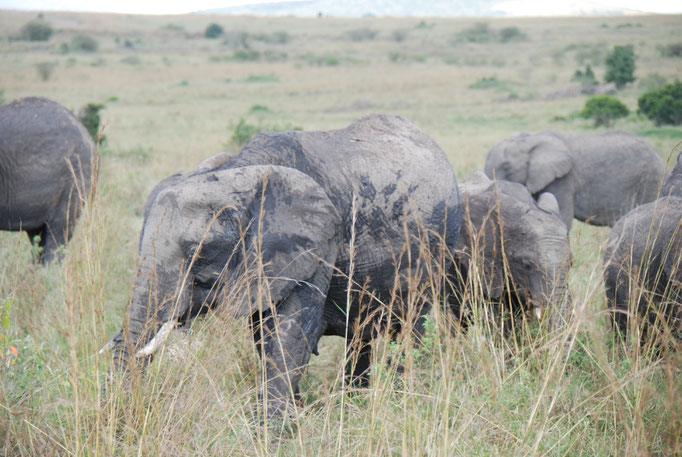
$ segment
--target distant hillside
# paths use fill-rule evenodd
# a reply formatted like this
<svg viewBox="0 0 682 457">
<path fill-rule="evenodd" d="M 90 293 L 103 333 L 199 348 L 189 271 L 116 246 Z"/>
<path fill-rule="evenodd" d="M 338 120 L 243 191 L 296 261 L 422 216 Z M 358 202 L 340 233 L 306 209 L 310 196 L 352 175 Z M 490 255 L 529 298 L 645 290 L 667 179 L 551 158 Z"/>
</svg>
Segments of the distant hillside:
<svg viewBox="0 0 682 457">
<path fill-rule="evenodd" d="M 356 17 L 374 16 L 413 17 L 501 16 L 542 15 L 558 14 L 563 15 L 616 15 L 632 13 L 633 11 L 605 5 L 587 0 L 562 0 L 550 2 L 513 0 L 502 1 L 497 0 L 345 0 L 301 0 L 276 3 L 270 2 L 198 11 L 207 14 L 246 15 L 274 15 Z"/>
</svg>

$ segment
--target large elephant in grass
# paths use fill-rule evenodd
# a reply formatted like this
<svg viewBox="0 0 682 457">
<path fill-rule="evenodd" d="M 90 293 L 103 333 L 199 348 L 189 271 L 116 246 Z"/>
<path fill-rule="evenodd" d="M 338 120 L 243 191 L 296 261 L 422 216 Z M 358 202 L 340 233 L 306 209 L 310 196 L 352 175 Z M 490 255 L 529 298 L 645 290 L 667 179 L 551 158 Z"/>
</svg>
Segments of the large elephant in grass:
<svg viewBox="0 0 682 457">
<path fill-rule="evenodd" d="M 612 226 L 616 220 L 636 206 L 656 199 L 666 171 L 664 163 L 653 147 L 635 135 L 620 131 L 611 131 L 600 134 L 576 134 L 552 131 L 548 131 L 533 135 L 523 133 L 504 140 L 495 145 L 487 155 L 484 172 L 491 178 L 522 183 L 535 197 L 546 191 L 552 193 L 558 201 L 562 219 L 570 230 L 573 217 L 591 224 Z"/>
<path fill-rule="evenodd" d="M 155 199 L 145 224 L 140 250 L 138 272 L 123 330 L 111 342 L 118 367 L 125 367 L 136 355 L 144 358 L 153 353 L 174 325 L 185 323 L 199 313 L 218 306 L 237 316 L 250 316 L 256 341 L 266 367 L 263 382 L 268 414 L 278 414 L 290 407 L 302 372 L 322 335 L 344 336 L 350 349 L 355 347 L 359 358 L 346 367 L 349 377 L 361 376 L 368 369 L 370 340 L 383 328 L 398 330 L 408 317 L 427 311 L 430 303 L 418 294 L 423 281 L 445 282 L 444 278 L 424 277 L 440 264 L 438 258 L 444 249 L 454 249 L 459 229 L 461 208 L 452 167 L 437 144 L 409 121 L 397 116 L 373 115 L 362 118 L 340 131 L 268 133 L 257 135 L 236 156 L 219 169 L 194 173 L 162 190 Z"/>
<path fill-rule="evenodd" d="M 0 107 L 0 230 L 27 231 L 32 241 L 40 238 L 39 244 L 42 249 L 40 260 L 45 264 L 55 260 L 58 248 L 67 242 L 73 233 L 83 203 L 90 193 L 93 163 L 97 152 L 92 139 L 79 120 L 69 111 L 59 104 L 44 98 L 31 97 L 17 100 Z"/>
<path fill-rule="evenodd" d="M 642 319 L 642 331 L 649 334 L 653 327 L 660 329 L 663 322 L 668 326 L 672 334 L 682 341 L 682 198 L 673 196 L 665 196 L 647 204 L 639 206 L 617 221 L 613 228 L 604 254 L 605 272 L 605 286 L 608 305 L 614 326 L 625 332 L 632 327 L 628 325 L 630 317 L 635 316 Z"/>
<path fill-rule="evenodd" d="M 570 318 L 572 310 L 566 280 L 571 257 L 567 229 L 559 215 L 559 208 L 553 194 L 543 193 L 536 202 L 525 187 L 517 183 L 490 180 L 483 172 L 477 172 L 458 187 L 464 205 L 462 225 L 455 255 L 457 270 L 455 285 L 456 294 L 451 303 L 451 308 L 462 327 L 466 328 L 471 319 L 472 304 L 481 299 L 487 306 L 493 305 L 493 315 L 510 317 L 532 309 L 539 318 L 549 311 L 548 321 L 551 330 L 563 329 Z"/>
</svg>

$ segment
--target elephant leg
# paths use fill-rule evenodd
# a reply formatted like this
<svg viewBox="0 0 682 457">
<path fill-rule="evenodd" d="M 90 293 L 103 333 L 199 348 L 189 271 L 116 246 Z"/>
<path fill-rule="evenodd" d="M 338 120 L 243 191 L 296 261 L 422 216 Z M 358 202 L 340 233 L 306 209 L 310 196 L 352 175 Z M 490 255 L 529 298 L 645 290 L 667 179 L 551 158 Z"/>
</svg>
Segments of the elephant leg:
<svg viewBox="0 0 682 457">
<path fill-rule="evenodd" d="M 627 330 L 629 302 L 630 298 L 629 296 L 630 280 L 629 275 L 618 267 L 612 267 L 607 268 L 606 275 L 605 290 L 613 327 L 619 329 L 624 335 Z"/>
<path fill-rule="evenodd" d="M 60 247 L 66 244 L 70 239 L 73 234 L 80 211 L 81 204 L 77 193 L 75 191 L 70 193 L 68 198 L 62 199 L 60 207 L 53 217 L 46 222 L 44 233 L 43 264 L 48 264 L 56 260 L 60 260 L 62 256 L 59 252 Z"/>
<path fill-rule="evenodd" d="M 369 379 L 371 355 L 371 345 L 369 341 L 358 339 L 349 338 L 346 342 L 346 363 L 345 370 L 346 384 L 355 388 L 365 388 L 369 387 Z"/>
<path fill-rule="evenodd" d="M 260 395 L 265 405 L 268 417 L 278 416 L 291 410 L 298 393 L 298 384 L 312 353 L 316 351 L 317 344 L 324 329 L 322 318 L 324 299 L 316 288 L 304 284 L 296 287 L 291 294 L 271 311 L 255 314 L 252 318 L 256 343 L 264 365 L 262 384 Z"/>
</svg>

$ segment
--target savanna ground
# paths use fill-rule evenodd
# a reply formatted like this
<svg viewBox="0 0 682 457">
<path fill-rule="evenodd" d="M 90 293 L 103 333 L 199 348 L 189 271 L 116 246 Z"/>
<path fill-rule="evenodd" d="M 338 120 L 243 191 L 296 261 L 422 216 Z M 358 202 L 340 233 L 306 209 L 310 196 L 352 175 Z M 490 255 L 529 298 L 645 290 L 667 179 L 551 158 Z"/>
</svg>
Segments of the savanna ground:
<svg viewBox="0 0 682 457">
<path fill-rule="evenodd" d="M 259 363 L 246 325 L 215 313 L 195 323 L 190 333 L 177 332 L 144 376 L 103 394 L 100 390 L 110 360 L 96 351 L 120 328 L 134 273 L 144 198 L 158 180 L 180 169 L 190 170 L 203 159 L 222 150 L 238 150 L 238 137 L 249 136 L 246 127 L 324 129 L 341 128 L 365 113 L 380 112 L 404 115 L 440 143 L 461 180 L 483 166 L 486 153 L 496 142 L 517 132 L 550 129 L 593 132 L 592 122 L 578 117 L 587 95 L 550 96 L 568 85 L 574 72 L 590 63 L 600 81 L 605 76 L 604 57 L 614 45 L 633 44 L 637 59 L 636 80 L 616 95 L 634 112 L 638 95 L 650 86 L 682 75 L 682 59 L 662 56 L 657 47 L 682 41 L 682 16 L 539 19 L 320 19 L 189 16 L 145 17 L 141 16 L 47 13 L 43 17 L 57 31 L 47 43 L 9 40 L 36 13 L 1 11 L 0 16 L 0 85 L 6 101 L 30 95 L 49 97 L 76 111 L 86 103 L 104 103 L 99 187 L 60 263 L 44 269 L 31 263 L 31 246 L 24 234 L 0 232 L 0 455 L 513 455 L 680 455 L 682 451 L 682 355 L 670 350 L 657 357 L 631 343 L 613 339 L 604 311 L 601 256 L 610 229 L 575 223 L 570 235 L 574 261 L 569 280 L 577 316 L 568 331 L 550 336 L 530 324 L 515 337 L 500 338 L 482 320 L 465 335 L 450 335 L 437 314 L 421 349 L 409 351 L 410 339 L 377 340 L 371 388 L 343 396 L 343 344 L 339 338 L 325 338 L 302 383 L 302 409 L 281 434 L 254 419 Z M 614 126 L 644 136 L 670 165 L 680 150 L 681 129 L 659 127 L 633 113 Z M 72 40 L 78 34 L 91 35 L 100 45 L 96 52 L 75 51 Z M 517 27 L 525 39 L 502 43 L 496 36 L 504 27 Z M 202 32 L 211 21 L 223 25 L 225 36 L 207 40 Z M 405 373 L 397 376 L 386 358 L 404 353 Z M 469 42 L 473 27 L 482 22 L 483 42 Z M 565 341 L 573 341 L 568 358 L 564 356 Z"/>
</svg>

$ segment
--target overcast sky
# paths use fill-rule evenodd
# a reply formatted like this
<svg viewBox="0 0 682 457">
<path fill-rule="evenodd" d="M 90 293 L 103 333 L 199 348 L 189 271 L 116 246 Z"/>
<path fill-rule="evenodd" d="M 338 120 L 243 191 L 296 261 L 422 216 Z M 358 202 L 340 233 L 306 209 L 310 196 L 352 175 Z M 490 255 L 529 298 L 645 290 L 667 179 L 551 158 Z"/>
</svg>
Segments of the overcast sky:
<svg viewBox="0 0 682 457">
<path fill-rule="evenodd" d="M 137 14 L 180 14 L 209 9 L 254 3 L 264 3 L 270 0 L 152 0 L 0 0 L 0 9 L 57 10 L 126 13 Z M 631 9 L 635 11 L 663 13 L 682 13 L 682 0 L 546 0 L 500 0 L 500 3 L 510 6 L 504 9 L 512 11 L 518 15 L 530 15 L 567 14 L 571 5 L 584 3 L 589 5 L 610 6 Z"/>
</svg>

